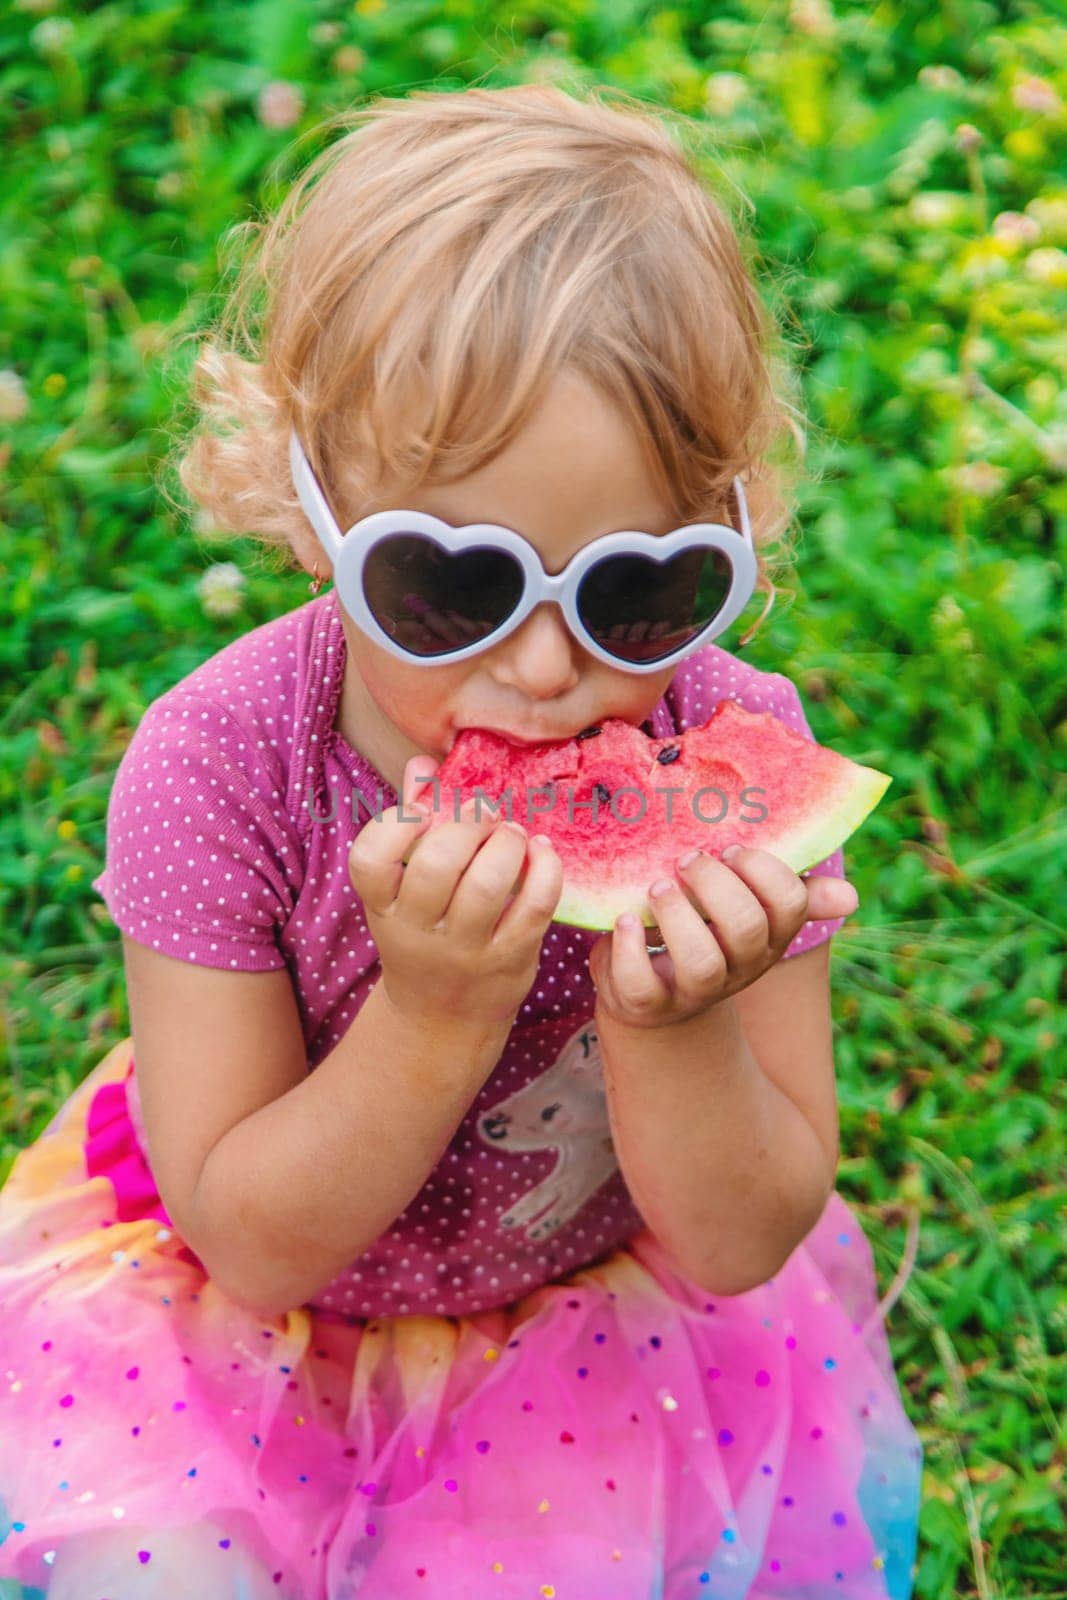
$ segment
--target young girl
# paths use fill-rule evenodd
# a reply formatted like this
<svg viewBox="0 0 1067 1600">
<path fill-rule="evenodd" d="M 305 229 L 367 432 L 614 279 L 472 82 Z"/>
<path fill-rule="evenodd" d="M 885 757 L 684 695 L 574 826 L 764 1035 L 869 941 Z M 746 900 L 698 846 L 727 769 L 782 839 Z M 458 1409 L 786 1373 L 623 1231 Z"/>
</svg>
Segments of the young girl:
<svg viewBox="0 0 1067 1600">
<path fill-rule="evenodd" d="M 726 696 L 812 737 L 792 681 L 747 666 L 714 641 L 766 576 L 762 553 L 786 509 L 770 454 L 787 411 L 771 384 L 771 332 L 730 224 L 662 118 L 636 104 L 534 86 L 415 94 L 361 108 L 263 228 L 230 308 L 246 329 L 261 285 L 265 328 L 253 361 L 216 345 L 199 368 L 206 426 L 186 450 L 181 477 L 219 525 L 269 538 L 334 587 L 226 646 L 149 707 L 119 768 L 109 806 L 106 871 L 96 881 L 123 936 L 132 1027 L 16 1161 L 0 1200 L 0 1572 L 8 1593 L 71 1600 L 406 1597 L 717 1600 L 900 1600 L 911 1593 L 922 1449 L 900 1401 L 867 1239 L 833 1185 L 838 1151 L 827 977 L 829 940 L 855 905 L 840 851 L 800 878 L 767 851 L 683 860 L 655 906 L 658 948 L 639 921 L 594 934 L 552 921 L 563 873 L 549 844 L 486 813 L 430 826 L 411 804 L 464 727 L 491 728 L 518 742 L 587 736 L 612 716 L 663 739 L 704 721 Z M 650 558 L 656 542 L 685 527 L 695 540 L 681 564 Z"/>
</svg>

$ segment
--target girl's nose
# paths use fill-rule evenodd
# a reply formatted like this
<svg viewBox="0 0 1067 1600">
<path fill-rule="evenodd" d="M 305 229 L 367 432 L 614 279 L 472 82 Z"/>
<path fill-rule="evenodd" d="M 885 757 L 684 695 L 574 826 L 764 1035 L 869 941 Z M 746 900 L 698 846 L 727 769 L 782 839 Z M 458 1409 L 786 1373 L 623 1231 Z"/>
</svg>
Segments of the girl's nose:
<svg viewBox="0 0 1067 1600">
<path fill-rule="evenodd" d="M 576 658 L 580 647 L 571 634 L 560 608 L 548 600 L 538 605 L 522 624 L 497 647 L 493 671 L 498 680 L 532 699 L 546 699 L 566 692 L 577 684 L 580 676 Z"/>
</svg>

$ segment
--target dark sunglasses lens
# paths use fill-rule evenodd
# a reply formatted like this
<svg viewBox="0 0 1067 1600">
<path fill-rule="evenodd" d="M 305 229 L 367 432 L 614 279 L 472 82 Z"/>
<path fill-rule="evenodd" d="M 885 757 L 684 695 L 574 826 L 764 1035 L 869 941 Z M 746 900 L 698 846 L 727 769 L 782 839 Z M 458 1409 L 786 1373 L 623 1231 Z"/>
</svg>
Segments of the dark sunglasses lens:
<svg viewBox="0 0 1067 1600">
<path fill-rule="evenodd" d="M 589 569 L 580 584 L 576 602 L 580 617 L 598 644 L 621 661 L 649 663 L 685 647 L 722 611 L 731 587 L 733 568 L 726 554 L 715 547 L 686 550 L 661 563 L 639 555 L 610 555 Z"/>
<path fill-rule="evenodd" d="M 477 546 L 454 554 L 423 534 L 401 532 L 383 539 L 372 549 L 362 571 L 366 601 L 377 622 L 392 639 L 419 658 L 445 655 L 481 641 L 501 626 L 514 611 L 523 591 L 523 572 L 517 561 L 507 553 Z"/>
</svg>

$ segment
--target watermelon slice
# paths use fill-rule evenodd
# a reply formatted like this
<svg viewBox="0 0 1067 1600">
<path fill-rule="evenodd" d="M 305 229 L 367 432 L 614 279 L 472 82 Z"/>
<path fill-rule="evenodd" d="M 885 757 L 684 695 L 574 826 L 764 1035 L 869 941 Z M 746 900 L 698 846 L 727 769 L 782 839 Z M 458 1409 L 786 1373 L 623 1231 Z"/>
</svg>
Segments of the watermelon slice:
<svg viewBox="0 0 1067 1600">
<path fill-rule="evenodd" d="M 562 860 L 564 881 L 554 921 L 590 929 L 610 930 L 620 912 L 631 911 L 647 926 L 657 926 L 647 889 L 659 876 L 676 877 L 676 857 L 694 846 L 716 856 L 733 842 L 770 851 L 799 873 L 830 855 L 863 823 L 893 779 L 813 742 L 769 713 L 752 713 L 727 697 L 704 723 L 674 737 L 654 738 L 621 719 L 610 718 L 568 740 L 522 746 L 483 729 L 463 729 L 433 779 L 413 796 L 433 806 L 428 831 L 452 819 L 465 799 L 481 794 L 483 815 L 511 816 L 533 833 L 546 833 Z"/>
</svg>

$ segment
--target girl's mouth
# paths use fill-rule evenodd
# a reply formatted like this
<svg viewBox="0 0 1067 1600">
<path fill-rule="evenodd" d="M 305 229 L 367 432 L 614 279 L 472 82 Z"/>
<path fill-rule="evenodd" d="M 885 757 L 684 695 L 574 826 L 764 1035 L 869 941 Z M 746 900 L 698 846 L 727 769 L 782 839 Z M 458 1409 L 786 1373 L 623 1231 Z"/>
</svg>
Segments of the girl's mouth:
<svg viewBox="0 0 1067 1600">
<path fill-rule="evenodd" d="M 531 737 L 529 735 L 494 727 L 487 724 L 470 725 L 477 728 L 481 731 L 491 733 L 519 746 L 528 746 L 554 742 L 562 742 L 576 736 L 575 732 L 563 732 L 547 733 Z M 455 737 L 457 736 L 468 729 L 457 729 Z"/>
</svg>

